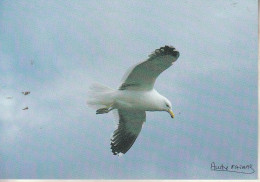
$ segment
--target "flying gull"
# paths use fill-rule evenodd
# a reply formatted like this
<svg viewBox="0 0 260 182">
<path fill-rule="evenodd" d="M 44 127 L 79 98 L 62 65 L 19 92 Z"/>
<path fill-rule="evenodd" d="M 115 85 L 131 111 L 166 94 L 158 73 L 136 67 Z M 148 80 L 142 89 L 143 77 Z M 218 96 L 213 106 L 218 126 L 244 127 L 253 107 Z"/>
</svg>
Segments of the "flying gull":
<svg viewBox="0 0 260 182">
<path fill-rule="evenodd" d="M 180 54 L 174 47 L 168 46 L 164 46 L 154 51 L 147 60 L 136 65 L 127 72 L 123 78 L 123 82 L 118 89 L 113 89 L 100 84 L 96 84 L 91 87 L 89 93 L 90 98 L 86 101 L 88 105 L 97 108 L 96 114 L 104 114 L 116 109 L 119 116 L 119 122 L 116 129 L 113 133 L 111 140 L 111 145 L 112 153 L 115 155 L 125 154 L 131 147 L 140 133 L 142 126 L 146 119 L 146 111 L 167 111 L 174 119 L 171 102 L 166 98 L 160 94 L 153 88 L 156 79 L 161 73 L 172 65 L 178 58 Z"/>
<path fill-rule="evenodd" d="M 30 91 L 26 91 L 24 92 L 20 92 L 25 95 L 31 94 L 30 93 Z"/>
<path fill-rule="evenodd" d="M 26 107 L 21 110 L 28 110 L 30 108 Z"/>
</svg>

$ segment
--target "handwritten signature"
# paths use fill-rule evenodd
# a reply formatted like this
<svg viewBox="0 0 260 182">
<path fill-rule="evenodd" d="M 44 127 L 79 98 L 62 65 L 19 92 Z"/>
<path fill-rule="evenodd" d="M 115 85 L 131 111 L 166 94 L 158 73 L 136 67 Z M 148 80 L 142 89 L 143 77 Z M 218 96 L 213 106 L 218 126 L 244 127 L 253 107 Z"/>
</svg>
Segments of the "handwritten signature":
<svg viewBox="0 0 260 182">
<path fill-rule="evenodd" d="M 212 162 L 210 167 L 212 171 L 222 171 L 238 173 L 249 174 L 253 174 L 255 171 L 252 164 L 244 165 L 238 165 L 234 164 L 230 165 L 223 165 L 225 164 L 216 165 L 215 162 Z"/>
</svg>

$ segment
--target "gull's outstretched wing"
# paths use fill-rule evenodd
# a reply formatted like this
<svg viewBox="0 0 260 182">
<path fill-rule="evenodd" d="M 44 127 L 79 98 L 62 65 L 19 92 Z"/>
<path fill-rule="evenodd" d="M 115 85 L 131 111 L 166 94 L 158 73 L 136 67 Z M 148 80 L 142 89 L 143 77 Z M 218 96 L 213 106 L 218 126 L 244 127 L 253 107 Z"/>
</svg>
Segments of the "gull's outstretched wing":
<svg viewBox="0 0 260 182">
<path fill-rule="evenodd" d="M 114 155 L 120 154 L 121 153 L 125 154 L 131 147 L 135 141 L 139 134 L 142 128 L 143 123 L 145 122 L 146 116 L 145 111 L 122 110 L 121 110 L 122 109 L 118 110 L 119 117 L 119 121 L 118 128 L 115 130 L 111 139 L 111 148 Z"/>
<path fill-rule="evenodd" d="M 155 50 L 149 57 L 147 60 L 138 64 L 128 71 L 123 78 L 123 82 L 119 88 L 119 90 L 151 90 L 153 87 L 156 79 L 159 75 L 161 73 L 172 65 L 178 58 L 180 54 L 179 53 L 174 47 L 169 46 L 165 46 Z"/>
</svg>

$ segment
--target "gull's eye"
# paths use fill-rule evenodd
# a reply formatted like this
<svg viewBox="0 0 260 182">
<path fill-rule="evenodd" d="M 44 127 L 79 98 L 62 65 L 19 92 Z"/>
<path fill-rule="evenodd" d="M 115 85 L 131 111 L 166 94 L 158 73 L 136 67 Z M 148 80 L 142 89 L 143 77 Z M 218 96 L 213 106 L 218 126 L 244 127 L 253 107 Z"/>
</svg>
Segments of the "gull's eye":
<svg viewBox="0 0 260 182">
<path fill-rule="evenodd" d="M 170 105 L 166 104 L 167 107 L 170 107 L 168 106 Z"/>
</svg>

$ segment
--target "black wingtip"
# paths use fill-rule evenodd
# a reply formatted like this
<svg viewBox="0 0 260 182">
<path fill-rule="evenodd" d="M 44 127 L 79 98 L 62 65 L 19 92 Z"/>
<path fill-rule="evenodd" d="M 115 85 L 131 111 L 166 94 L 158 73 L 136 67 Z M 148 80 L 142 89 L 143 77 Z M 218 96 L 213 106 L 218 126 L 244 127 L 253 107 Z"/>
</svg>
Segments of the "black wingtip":
<svg viewBox="0 0 260 182">
<path fill-rule="evenodd" d="M 115 138 L 113 137 L 111 140 L 111 148 L 113 155 L 117 155 L 119 156 L 126 153 L 132 146 L 136 139 L 136 136 L 129 134 L 124 134 L 122 135 L 118 134 L 120 135 L 115 135 L 114 134 Z"/>
<path fill-rule="evenodd" d="M 118 151 L 118 150 L 113 142 L 111 142 L 111 151 L 113 155 L 118 156 L 122 156 L 120 155 L 126 154 L 121 151 Z"/>
<path fill-rule="evenodd" d="M 160 47 L 160 48 L 155 50 L 149 57 L 164 55 L 171 55 L 177 58 L 181 55 L 180 54 L 179 51 L 174 48 L 176 47 L 165 45 L 164 47 Z"/>
<path fill-rule="evenodd" d="M 159 50 L 164 52 L 165 54 L 169 54 L 175 56 L 175 57 L 179 57 L 180 54 L 179 51 L 177 51 L 175 47 L 166 45 L 165 46 L 160 48 Z"/>
</svg>

